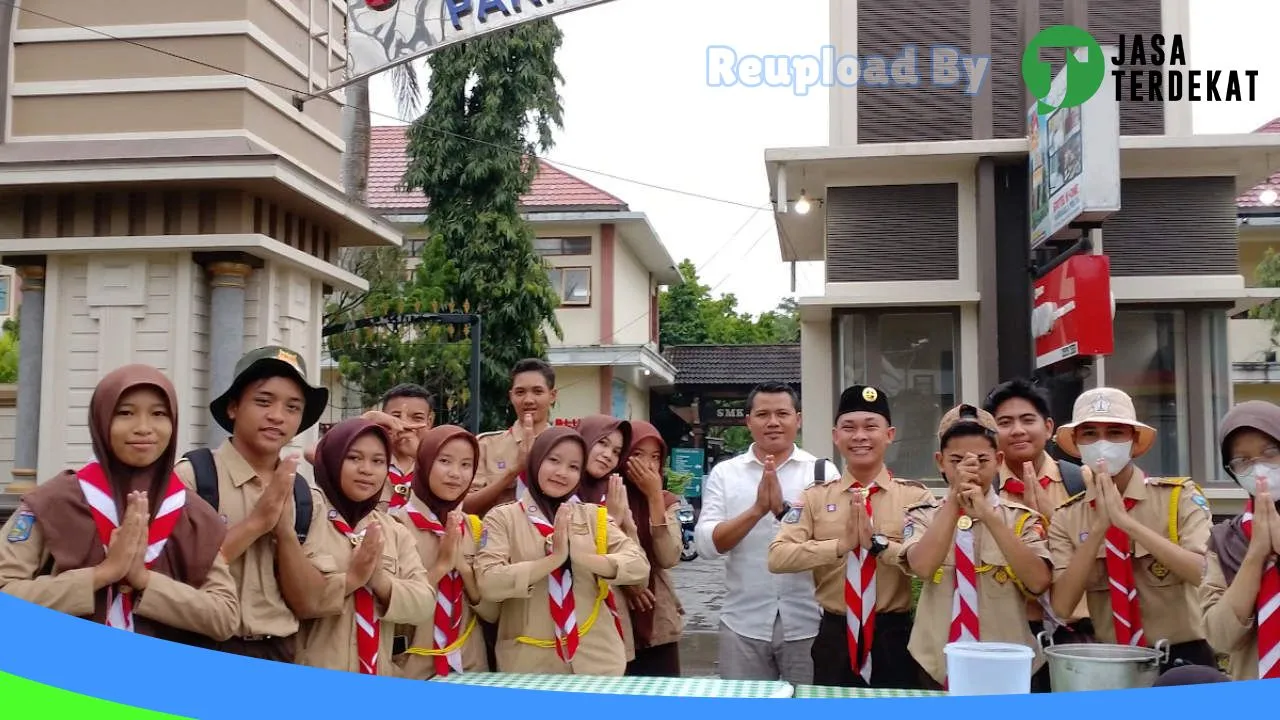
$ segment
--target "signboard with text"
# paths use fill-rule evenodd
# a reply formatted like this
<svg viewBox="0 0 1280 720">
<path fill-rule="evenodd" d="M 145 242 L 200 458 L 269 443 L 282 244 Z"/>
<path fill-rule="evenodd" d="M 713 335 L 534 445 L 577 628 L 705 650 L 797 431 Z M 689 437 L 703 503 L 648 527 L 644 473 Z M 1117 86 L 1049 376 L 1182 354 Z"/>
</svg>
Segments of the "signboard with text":
<svg viewBox="0 0 1280 720">
<path fill-rule="evenodd" d="M 674 473 L 687 474 L 690 478 L 685 485 L 684 492 L 685 497 L 699 497 L 701 493 L 703 477 L 705 473 L 705 450 L 701 448 L 673 448 L 671 452 L 671 469 Z"/>
<path fill-rule="evenodd" d="M 700 401 L 699 418 L 702 425 L 710 427 L 722 427 L 741 426 L 745 424 L 747 416 L 745 399 L 739 400 L 705 399 Z"/>
<path fill-rule="evenodd" d="M 1030 243 L 1032 250 L 1047 241 L 1071 235 L 1071 223 L 1100 223 L 1120 209 L 1119 103 L 1111 93 L 1099 92 L 1079 106 L 1058 108 L 1067 89 L 1067 67 L 1055 77 L 1044 103 L 1050 107 L 1042 113 L 1040 100 L 1033 104 L 1026 113 L 1027 132 L 1029 144 L 1029 183 Z M 1108 57 L 1117 53 L 1114 48 L 1105 48 Z"/>
<path fill-rule="evenodd" d="M 1104 255 L 1075 255 L 1035 283 L 1032 328 L 1035 339 L 1036 369 L 1078 356 L 1108 355 L 1114 350 L 1114 302 L 1110 287 L 1109 258 Z"/>
</svg>

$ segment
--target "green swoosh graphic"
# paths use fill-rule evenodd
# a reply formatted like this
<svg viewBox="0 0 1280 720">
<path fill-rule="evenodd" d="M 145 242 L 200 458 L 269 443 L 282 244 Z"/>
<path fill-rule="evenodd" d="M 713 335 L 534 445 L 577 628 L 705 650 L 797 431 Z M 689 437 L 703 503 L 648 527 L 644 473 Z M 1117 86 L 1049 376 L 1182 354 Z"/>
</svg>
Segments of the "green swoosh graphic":
<svg viewBox="0 0 1280 720">
<path fill-rule="evenodd" d="M 67 718 L 80 717 L 98 720 L 194 720 L 187 718 L 128 706 L 71 692 L 0 672 L 0 714 L 6 717 L 51 718 Z"/>
</svg>

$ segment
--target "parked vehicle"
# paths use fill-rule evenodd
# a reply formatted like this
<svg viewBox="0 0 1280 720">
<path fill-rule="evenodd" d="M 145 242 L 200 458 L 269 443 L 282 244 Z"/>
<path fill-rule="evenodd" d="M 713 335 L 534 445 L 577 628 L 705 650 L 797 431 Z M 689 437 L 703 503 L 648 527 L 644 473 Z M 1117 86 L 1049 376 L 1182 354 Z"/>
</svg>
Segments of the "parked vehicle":
<svg viewBox="0 0 1280 720">
<path fill-rule="evenodd" d="M 677 511 L 677 518 L 681 525 L 683 542 L 681 556 L 682 561 L 688 561 L 698 558 L 698 553 L 694 544 L 694 532 L 696 517 L 694 509 L 687 499 L 681 498 L 680 505 Z"/>
</svg>

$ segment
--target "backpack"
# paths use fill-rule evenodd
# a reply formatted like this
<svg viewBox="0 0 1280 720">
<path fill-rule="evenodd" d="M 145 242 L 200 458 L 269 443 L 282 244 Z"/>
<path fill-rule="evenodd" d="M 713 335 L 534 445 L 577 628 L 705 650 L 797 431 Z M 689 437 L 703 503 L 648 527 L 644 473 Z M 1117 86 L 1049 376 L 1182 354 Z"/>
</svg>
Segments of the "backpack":
<svg viewBox="0 0 1280 720">
<path fill-rule="evenodd" d="M 219 495 L 216 466 L 211 449 L 200 448 L 186 453 L 182 456 L 191 463 L 195 477 L 197 494 L 216 510 L 219 508 Z M 295 474 L 294 492 L 295 514 L 295 522 L 294 529 L 300 543 L 305 542 L 308 535 L 312 517 L 313 506 L 309 483 L 301 474 Z"/>
<path fill-rule="evenodd" d="M 1057 461 L 1060 474 L 1067 493 L 1068 497 L 1073 497 L 1085 491 L 1085 486 L 1081 466 L 1062 460 Z"/>
</svg>

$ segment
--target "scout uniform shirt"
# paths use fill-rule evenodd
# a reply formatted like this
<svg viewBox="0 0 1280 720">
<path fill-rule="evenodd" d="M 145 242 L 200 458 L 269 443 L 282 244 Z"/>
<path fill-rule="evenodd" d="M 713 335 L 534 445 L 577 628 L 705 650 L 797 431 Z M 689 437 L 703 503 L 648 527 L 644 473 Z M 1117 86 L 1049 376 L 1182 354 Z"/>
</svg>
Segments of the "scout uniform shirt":
<svg viewBox="0 0 1280 720">
<path fill-rule="evenodd" d="M 1232 680 L 1256 680 L 1259 676 L 1259 641 L 1256 609 L 1252 611 L 1249 619 L 1243 624 L 1228 603 L 1221 601 L 1229 585 L 1217 554 L 1211 551 L 1206 554 L 1206 575 L 1198 591 L 1202 618 L 1206 633 L 1206 638 L 1213 648 L 1229 653 L 1228 669 Z M 1148 622 L 1144 615 L 1144 623 Z"/>
<path fill-rule="evenodd" d="M 284 600 L 276 574 L 275 539 L 269 531 L 256 539 L 241 556 L 229 564 L 230 572 L 239 593 L 241 610 L 239 625 L 233 636 L 249 640 L 271 637 L 286 638 L 298 633 L 299 621 Z M 213 454 L 217 475 L 219 507 L 215 509 L 228 526 L 244 521 L 262 498 L 270 478 L 261 479 L 228 439 Z M 187 459 L 181 458 L 173 470 L 191 493 L 197 492 L 194 468 Z M 292 529 L 295 519 L 295 506 L 292 491 L 285 500 L 280 522 Z M 317 504 L 312 511 L 311 533 L 326 519 Z"/>
<path fill-rule="evenodd" d="M 1041 454 L 1042 465 L 1039 478 L 1051 508 L 1057 508 L 1067 501 L 1070 497 L 1063 481 L 1058 463 L 1046 451 Z M 1023 502 L 1023 496 L 1008 491 L 1008 481 L 1013 480 L 1022 483 L 1021 473 L 1014 474 L 1005 464 L 1000 464 L 999 484 L 1002 498 L 1015 503 Z M 1043 620 L 1044 611 L 1039 598 L 1028 601 L 1028 616 L 1031 621 Z M 1069 623 L 1089 617 L 1087 605 L 1083 597 L 1073 612 L 1071 617 L 1061 619 Z M 1047 526 L 1053 521 L 1045 521 Z M 1043 483 L 1047 478 L 1048 484 Z"/>
<path fill-rule="evenodd" d="M 464 588 L 459 637 L 464 672 L 483 672 L 489 670 L 483 633 L 476 625 L 476 618 L 492 623 L 497 621 L 499 606 L 495 603 L 481 602 L 473 607 Z M 403 525 L 416 540 L 416 545 L 424 567 L 429 568 L 435 564 L 442 539 L 430 530 L 418 528 L 406 512 L 400 511 L 390 516 Z M 394 657 L 401 677 L 426 681 L 436 675 L 434 656 L 407 652 Z M 432 620 L 416 626 L 406 625 L 397 628 L 397 635 L 408 637 L 410 648 L 431 651 L 434 647 L 434 603 Z M 465 533 L 460 539 L 460 550 L 468 565 L 472 564 L 479 547 L 480 521 L 476 516 L 468 514 Z M 418 497 L 412 495 L 408 504 L 425 516 L 430 516 L 430 511 Z"/>
<path fill-rule="evenodd" d="M 655 565 L 651 564 L 650 572 L 654 575 L 654 601 L 652 629 L 647 647 L 655 647 L 679 641 L 684 627 L 684 612 L 672 582 L 669 570 L 680 565 L 683 546 L 683 531 L 677 517 L 679 502 L 666 508 L 663 526 L 652 525 L 652 515 L 650 527 Z M 618 593 L 618 603 L 620 611 L 627 605 L 625 593 Z M 624 629 L 634 645 L 633 630 L 630 624 L 624 624 Z"/>
<path fill-rule="evenodd" d="M 607 676 L 623 676 L 627 659 L 624 641 L 606 603 L 600 597 L 598 577 L 576 564 L 571 566 L 576 623 L 580 634 L 579 646 L 570 664 L 561 661 L 554 646 L 555 624 L 550 610 L 549 577 L 530 580 L 531 564 L 546 557 L 550 545 L 528 517 L 542 513 L 534 503 L 515 502 L 496 507 L 485 517 L 481 543 L 475 562 L 476 577 L 484 600 L 501 603 L 496 648 L 498 671 L 512 673 L 585 674 Z M 606 520 L 606 557 L 615 568 L 615 577 L 606 581 L 612 587 L 647 583 L 650 567 L 643 550 L 610 520 Z M 589 537 L 593 543 L 598 543 L 599 505 L 574 502 L 570 534 Z M 614 592 L 617 605 L 626 603 L 621 591 Z"/>
<path fill-rule="evenodd" d="M 973 527 L 980 642 L 1003 642 L 1024 645 L 1034 650 L 1033 674 L 1046 663 L 1040 644 L 1031 634 L 1026 613 L 1028 595 L 1022 589 L 997 543 L 981 521 L 974 518 Z M 947 554 L 942 564 L 932 577 L 924 578 L 909 646 L 912 655 L 935 681 L 942 685 L 946 678 L 946 661 L 942 650 L 949 640 L 955 587 L 955 542 L 949 537 Z M 1038 556 L 1048 562 L 1051 558 L 1046 539 L 1042 516 L 1024 505 L 1001 498 L 992 491 L 988 496 L 994 504 L 997 516 Z M 907 551 L 924 536 L 940 503 L 932 499 L 908 508 L 899 561 L 906 572 L 911 573 L 907 560 Z"/>
<path fill-rule="evenodd" d="M 483 433 L 477 436 L 480 460 L 469 492 L 474 492 L 495 483 L 500 483 L 505 476 L 518 461 L 520 454 L 520 445 L 513 427 L 506 430 Z M 516 490 L 512 488 L 505 491 L 497 500 L 494 507 L 516 500 Z"/>
<path fill-rule="evenodd" d="M 346 572 L 355 548 L 352 541 L 337 529 L 331 519 L 332 510 L 323 494 L 313 488 L 313 505 L 323 514 L 312 526 L 302 549 L 325 580 L 310 617 L 305 619 L 298 634 L 297 664 L 359 673 L 360 667 L 357 642 L 358 631 L 354 597 L 346 593 Z M 391 676 L 397 674 L 392 661 L 395 624 L 419 625 L 432 623 L 436 594 L 430 583 L 414 537 L 406 528 L 386 514 L 374 510 L 361 519 L 354 529 L 357 534 L 363 533 L 374 522 L 381 523 L 383 542 L 381 568 L 391 575 L 392 590 L 388 606 L 376 601 L 376 610 L 379 622 L 378 675 Z"/>
<path fill-rule="evenodd" d="M 0 530 L 6 540 L 0 543 L 0 592 L 55 611 L 82 618 L 92 618 L 95 613 L 96 594 L 93 583 L 94 566 L 65 570 L 55 566 L 46 545 L 46 533 L 56 532 L 56 528 L 45 527 L 23 504 Z M 152 572 L 145 590 L 135 596 L 133 611 L 135 615 L 175 629 L 187 630 L 219 641 L 230 637 L 235 627 L 236 613 L 227 607 L 235 604 L 236 589 L 226 562 L 218 552 L 210 567 L 203 585 L 199 589 L 157 572 Z"/>
<path fill-rule="evenodd" d="M 786 517 L 769 549 L 769 571 L 777 573 L 813 571 L 817 600 L 827 612 L 844 616 L 847 608 L 844 589 L 847 556 L 838 555 L 838 543 L 845 536 L 854 480 L 847 470 L 842 477 L 807 487 L 793 508 L 800 510 L 799 514 Z M 876 612 L 909 612 L 911 608 L 911 583 L 899 564 L 907 508 L 932 501 L 933 495 L 927 487 L 917 481 L 894 478 L 884 467 L 872 482 L 880 488 L 870 497 L 874 533 L 885 534 L 890 544 L 877 558 L 876 585 Z"/>
<path fill-rule="evenodd" d="M 1169 479 L 1149 478 L 1135 465 L 1122 498 L 1138 501 L 1129 512 L 1134 519 L 1185 549 L 1205 555 L 1213 520 L 1207 501 L 1189 478 Z M 1148 550 L 1131 542 L 1133 571 L 1145 637 L 1150 645 L 1165 639 L 1172 645 L 1204 639 L 1205 635 L 1200 615 L 1196 586 L 1189 585 L 1154 558 Z M 1049 530 L 1049 545 L 1052 553 L 1055 581 L 1065 572 L 1079 546 L 1087 540 L 1095 518 L 1091 494 L 1087 491 L 1073 497 L 1055 511 Z M 1116 639 L 1106 561 L 1106 546 L 1104 542 L 1098 549 L 1095 565 L 1086 582 L 1085 595 L 1098 642 L 1115 643 Z"/>
</svg>

